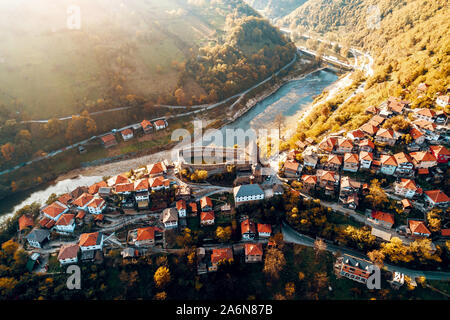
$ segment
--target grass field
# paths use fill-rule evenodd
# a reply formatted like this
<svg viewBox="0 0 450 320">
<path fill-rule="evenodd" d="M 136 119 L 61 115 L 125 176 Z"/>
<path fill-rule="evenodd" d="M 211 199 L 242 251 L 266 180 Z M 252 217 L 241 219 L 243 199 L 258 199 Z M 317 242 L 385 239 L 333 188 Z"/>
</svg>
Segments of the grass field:
<svg viewBox="0 0 450 320">
<path fill-rule="evenodd" d="M 215 40 L 217 34 L 224 25 L 225 17 L 207 8 L 199 10 L 187 4 L 187 0 L 129 0 L 125 2 L 120 0 L 80 0 L 76 2 L 80 8 L 81 28 L 77 30 L 67 29 L 67 20 L 70 15 L 66 11 L 73 3 L 68 0 L 53 1 L 49 0 L 35 0 L 32 4 L 28 1 L 18 0 L 13 3 L 0 3 L 0 104 L 4 104 L 10 109 L 34 119 L 48 118 L 52 116 L 65 116 L 80 112 L 86 103 L 113 95 L 115 86 L 119 83 L 124 89 L 123 94 L 135 94 L 147 98 L 158 94 L 170 92 L 176 87 L 180 70 L 173 66 L 173 61 L 182 62 L 187 57 L 190 48 L 206 44 L 210 39 Z"/>
</svg>

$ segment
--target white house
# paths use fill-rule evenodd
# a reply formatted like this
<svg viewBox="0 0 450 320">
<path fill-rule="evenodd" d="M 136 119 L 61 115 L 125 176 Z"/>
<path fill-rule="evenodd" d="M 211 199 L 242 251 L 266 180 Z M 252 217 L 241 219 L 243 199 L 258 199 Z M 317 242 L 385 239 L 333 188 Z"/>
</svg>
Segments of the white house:
<svg viewBox="0 0 450 320">
<path fill-rule="evenodd" d="M 440 95 L 436 100 L 436 104 L 442 107 L 446 107 L 446 106 L 450 105 L 450 96 L 448 95 Z"/>
<path fill-rule="evenodd" d="M 257 201 L 263 200 L 264 198 L 264 192 L 258 184 L 249 184 L 247 185 L 242 185 L 234 188 L 233 190 L 235 202 L 235 205 L 238 206 L 242 204 Z"/>
<path fill-rule="evenodd" d="M 418 188 L 414 181 L 409 179 L 401 179 L 401 181 L 397 183 L 394 184 L 395 194 L 405 197 L 410 199 L 413 198 L 416 193 L 418 189 Z"/>
<path fill-rule="evenodd" d="M 60 218 L 62 214 L 66 213 L 69 209 L 67 206 L 62 203 L 58 201 L 56 201 L 51 204 L 42 208 L 41 213 L 46 217 L 52 220 L 56 221 Z"/>
<path fill-rule="evenodd" d="M 78 244 L 68 244 L 66 245 L 62 245 L 59 252 L 58 257 L 58 259 L 61 265 L 73 264 L 78 262 L 78 254 L 79 248 Z"/>
<path fill-rule="evenodd" d="M 394 156 L 386 155 L 381 155 L 381 167 L 380 171 L 385 174 L 389 175 L 393 175 L 397 167 L 397 163 L 395 158 Z"/>
<path fill-rule="evenodd" d="M 79 244 L 81 251 L 85 251 L 102 250 L 103 246 L 103 234 L 100 232 L 95 232 L 91 233 L 84 233 L 80 235 Z"/>
<path fill-rule="evenodd" d="M 370 169 L 373 159 L 374 159 L 373 154 L 374 153 L 363 151 L 361 151 L 359 155 L 360 164 L 361 168 Z"/>
<path fill-rule="evenodd" d="M 186 201 L 182 199 L 181 199 L 176 202 L 176 207 L 178 212 L 179 218 L 186 217 L 186 207 L 187 209 Z"/>
<path fill-rule="evenodd" d="M 167 208 L 165 209 L 164 209 L 161 215 L 161 220 L 167 230 L 168 229 L 177 228 L 178 224 L 178 213 L 176 209 L 174 208 Z"/>
<path fill-rule="evenodd" d="M 153 125 L 154 125 L 154 126 L 157 131 L 160 130 L 161 130 L 167 127 L 167 122 L 164 120 L 158 120 L 156 121 L 155 121 Z"/>
<path fill-rule="evenodd" d="M 55 230 L 63 232 L 73 233 L 75 228 L 75 215 L 73 214 L 63 214 L 58 220 L 55 225 L 54 228 Z"/>
<path fill-rule="evenodd" d="M 134 184 L 135 198 L 136 201 L 145 201 L 149 200 L 149 183 L 148 179 L 142 179 L 138 181 L 137 180 Z"/>
<path fill-rule="evenodd" d="M 86 193 L 84 193 L 71 203 L 73 204 L 71 205 L 77 206 L 75 207 L 79 210 L 87 210 L 87 206 L 91 201 L 94 197 L 93 195 Z"/>
<path fill-rule="evenodd" d="M 87 206 L 89 213 L 94 214 L 101 214 L 106 207 L 106 203 L 104 199 L 100 198 L 94 198 Z"/>
<path fill-rule="evenodd" d="M 268 238 L 271 236 L 272 230 L 271 225 L 269 224 L 259 224 L 258 222 L 257 226 L 258 236 L 261 238 Z"/>
<path fill-rule="evenodd" d="M 50 234 L 47 230 L 39 229 L 33 229 L 26 237 L 26 238 L 30 246 L 37 248 L 42 248 L 44 243 L 50 239 Z"/>
<path fill-rule="evenodd" d="M 126 129 L 122 131 L 121 132 L 122 137 L 124 141 L 127 141 L 133 138 L 133 132 L 130 128 Z"/>
</svg>

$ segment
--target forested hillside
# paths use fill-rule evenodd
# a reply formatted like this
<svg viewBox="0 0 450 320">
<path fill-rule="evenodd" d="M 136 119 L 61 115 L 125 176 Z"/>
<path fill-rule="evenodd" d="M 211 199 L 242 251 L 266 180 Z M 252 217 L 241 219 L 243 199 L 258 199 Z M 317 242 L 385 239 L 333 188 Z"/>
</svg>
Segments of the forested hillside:
<svg viewBox="0 0 450 320">
<path fill-rule="evenodd" d="M 264 16 L 270 19 L 276 20 L 282 18 L 290 13 L 307 1 L 308 0 L 245 0 L 249 5 L 260 12 Z"/>
<path fill-rule="evenodd" d="M 337 130 L 344 126 L 348 128 L 356 128 L 367 120 L 363 112 L 369 105 L 378 105 L 390 96 L 401 96 L 411 101 L 413 108 L 425 106 L 435 108 L 434 101 L 438 92 L 445 92 L 450 83 L 450 41 L 449 34 L 450 26 L 448 1 L 444 0 L 429 1 L 421 0 L 402 1 L 398 0 L 373 1 L 369 0 L 345 0 L 340 1 L 322 0 L 311 0 L 284 19 L 284 24 L 293 28 L 298 28 L 301 32 L 308 31 L 346 46 L 355 46 L 367 51 L 375 59 L 373 76 L 368 79 L 363 93 L 357 95 L 346 104 L 341 106 L 346 97 L 342 95 L 325 104 L 310 117 L 304 127 L 308 134 L 315 137 L 328 130 Z M 425 94 L 417 94 L 417 87 L 422 81 L 430 86 Z M 361 83 L 364 78 L 357 74 L 357 82 Z"/>
</svg>

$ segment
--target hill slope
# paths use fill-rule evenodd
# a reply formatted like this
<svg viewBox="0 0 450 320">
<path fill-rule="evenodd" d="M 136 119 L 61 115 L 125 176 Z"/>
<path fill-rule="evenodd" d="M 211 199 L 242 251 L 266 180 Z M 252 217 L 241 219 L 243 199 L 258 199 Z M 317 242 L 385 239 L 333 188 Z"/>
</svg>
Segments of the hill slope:
<svg viewBox="0 0 450 320">
<path fill-rule="evenodd" d="M 280 19 L 287 15 L 299 7 L 304 3 L 309 0 L 246 0 L 247 3 L 267 18 L 275 20 Z"/>
<path fill-rule="evenodd" d="M 450 84 L 450 40 L 448 33 L 450 22 L 448 18 L 450 11 L 447 0 L 426 1 L 422 0 L 401 1 L 397 0 L 383 0 L 379 1 L 367 0 L 311 0 L 282 20 L 286 26 L 299 26 L 320 36 L 344 44 L 359 47 L 368 52 L 375 58 L 374 75 L 368 79 L 364 92 L 357 95 L 346 104 L 341 106 L 344 96 L 329 102 L 322 111 L 326 114 L 335 110 L 331 116 L 321 117 L 319 112 L 310 120 L 309 134 L 315 136 L 329 130 L 337 130 L 342 127 L 355 128 L 366 120 L 363 112 L 367 106 L 379 104 L 390 96 L 402 96 L 406 99 L 412 101 L 412 108 L 425 106 L 435 108 L 434 101 L 436 93 L 445 91 Z M 416 88 L 422 81 L 430 85 L 426 95 L 418 96 Z"/>
</svg>

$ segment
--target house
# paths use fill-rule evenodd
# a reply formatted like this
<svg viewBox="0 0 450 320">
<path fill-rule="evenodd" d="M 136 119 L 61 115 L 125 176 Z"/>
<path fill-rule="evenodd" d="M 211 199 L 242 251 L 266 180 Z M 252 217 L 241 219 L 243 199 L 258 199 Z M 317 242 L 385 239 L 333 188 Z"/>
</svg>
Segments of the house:
<svg viewBox="0 0 450 320">
<path fill-rule="evenodd" d="M 42 212 L 43 216 L 48 218 L 56 222 L 60 217 L 60 216 L 65 213 L 70 209 L 65 205 L 63 204 L 58 201 L 56 201 L 46 206 L 41 209 L 41 214 Z"/>
<path fill-rule="evenodd" d="M 303 153 L 302 155 L 303 157 L 303 164 L 308 167 L 315 168 L 318 162 L 318 156 L 316 152 L 314 151 L 313 147 L 309 146 Z"/>
<path fill-rule="evenodd" d="M 438 163 L 448 163 L 448 161 L 450 158 L 450 152 L 446 147 L 441 145 L 436 145 L 438 146 L 430 146 L 430 151 L 436 158 Z"/>
<path fill-rule="evenodd" d="M 149 200 L 149 183 L 148 179 L 140 179 L 140 180 L 134 182 L 135 200 L 138 202 L 144 202 Z"/>
<path fill-rule="evenodd" d="M 380 110 L 375 106 L 369 106 L 365 111 L 366 114 L 374 114 L 374 115 L 378 114 Z"/>
<path fill-rule="evenodd" d="M 34 229 L 24 238 L 26 238 L 30 246 L 37 248 L 43 248 L 43 246 L 46 242 L 50 240 L 50 234 L 51 233 L 46 230 L 40 229 Z"/>
<path fill-rule="evenodd" d="M 190 203 L 189 204 L 190 212 L 189 216 L 197 216 L 198 211 L 197 207 L 197 203 L 196 202 L 192 202 Z"/>
<path fill-rule="evenodd" d="M 317 183 L 317 176 L 311 175 L 303 175 L 301 179 L 302 179 L 303 185 L 304 188 L 308 191 L 315 188 L 315 187 Z"/>
<path fill-rule="evenodd" d="M 274 184 L 272 188 L 273 194 L 275 196 L 283 195 L 284 193 L 284 189 L 282 185 L 280 184 Z"/>
<path fill-rule="evenodd" d="M 167 168 L 163 162 L 158 162 L 158 163 L 147 165 L 147 171 L 150 178 L 161 176 L 167 173 Z"/>
<path fill-rule="evenodd" d="M 150 178 L 149 181 L 149 187 L 150 187 L 152 191 L 158 191 L 156 190 L 166 189 L 166 190 L 170 188 L 170 180 L 166 179 L 165 178 L 161 176 L 157 176 L 156 178 Z"/>
<path fill-rule="evenodd" d="M 70 193 L 71 198 L 74 199 L 75 199 L 81 196 L 82 194 L 87 193 L 88 193 L 89 188 L 85 186 L 81 186 L 79 187 L 78 187 L 71 192 Z"/>
<path fill-rule="evenodd" d="M 212 202 L 210 198 L 206 196 L 205 196 L 200 199 L 200 203 L 201 211 L 211 211 L 213 210 L 213 206 Z"/>
<path fill-rule="evenodd" d="M 348 195 L 356 193 L 358 193 L 361 187 L 361 183 L 352 179 L 347 176 L 343 176 L 345 177 L 341 177 L 340 190 L 340 195 Z"/>
<path fill-rule="evenodd" d="M 213 225 L 215 221 L 215 216 L 214 211 L 202 211 L 200 215 L 200 222 L 201 226 Z"/>
<path fill-rule="evenodd" d="M 351 152 L 353 148 L 353 145 L 352 140 L 343 138 L 338 138 L 337 146 L 336 151 L 338 153 L 342 153 L 342 154 Z"/>
<path fill-rule="evenodd" d="M 388 229 L 391 229 L 394 224 L 394 215 L 392 214 L 387 213 L 379 211 L 372 210 L 370 217 L 368 220 L 371 221 Z"/>
<path fill-rule="evenodd" d="M 443 191 L 439 190 L 428 190 L 430 191 L 425 191 L 424 194 L 425 199 L 431 207 L 440 207 L 444 208 L 449 206 L 450 204 L 450 199 Z"/>
<path fill-rule="evenodd" d="M 87 208 L 89 212 L 89 213 L 97 215 L 101 214 L 105 209 L 107 205 L 104 199 L 100 198 L 94 198 L 88 203 Z"/>
<path fill-rule="evenodd" d="M 370 123 L 366 123 L 360 127 L 360 130 L 365 133 L 365 134 L 369 136 L 373 136 L 377 133 L 378 129 L 378 127 Z"/>
<path fill-rule="evenodd" d="M 100 187 L 98 191 L 98 195 L 103 198 L 109 198 L 112 194 L 112 188 L 110 187 Z"/>
<path fill-rule="evenodd" d="M 166 229 L 178 228 L 178 213 L 176 209 L 174 208 L 167 208 L 165 209 L 164 209 L 161 215 L 161 221 L 164 225 Z"/>
<path fill-rule="evenodd" d="M 383 154 L 385 155 L 381 155 L 381 157 L 380 161 L 381 165 L 380 171 L 385 174 L 389 175 L 393 175 L 397 167 L 397 163 L 395 158 L 394 156 Z"/>
<path fill-rule="evenodd" d="M 94 232 L 92 233 L 84 233 L 80 235 L 79 242 L 79 246 L 82 252 L 87 251 L 102 250 L 103 246 L 103 234 L 100 232 Z"/>
<path fill-rule="evenodd" d="M 414 114 L 416 118 L 424 120 L 431 122 L 434 122 L 434 119 L 436 115 L 436 113 L 434 110 L 427 108 L 421 108 L 423 109 L 418 109 L 414 111 Z"/>
<path fill-rule="evenodd" d="M 436 99 L 436 103 L 437 105 L 445 108 L 446 106 L 450 105 L 450 96 L 448 95 L 441 95 Z"/>
<path fill-rule="evenodd" d="M 248 263 L 261 262 L 262 260 L 263 252 L 263 248 L 261 243 L 247 243 L 244 245 L 245 257 L 245 262 Z"/>
<path fill-rule="evenodd" d="M 360 164 L 361 168 L 370 169 L 372 163 L 374 158 L 373 155 L 373 153 L 364 151 L 361 151 L 359 155 Z"/>
<path fill-rule="evenodd" d="M 75 228 L 75 215 L 73 214 L 63 214 L 58 220 L 55 225 L 54 229 L 61 232 L 73 233 Z"/>
<path fill-rule="evenodd" d="M 99 189 L 103 187 L 107 187 L 107 183 L 105 181 L 101 181 L 99 182 L 94 184 L 89 187 L 88 192 L 89 194 L 94 195 L 94 194 L 98 193 Z"/>
<path fill-rule="evenodd" d="M 256 228 L 255 224 L 252 220 L 248 219 L 247 219 L 241 222 L 241 231 L 242 239 L 245 240 L 254 240 L 254 239 L 256 235 Z"/>
<path fill-rule="evenodd" d="M 69 194 L 71 193 L 66 193 L 62 195 L 56 200 L 63 204 L 67 206 L 68 206 L 72 203 L 72 199 L 73 200 L 71 195 Z"/>
<path fill-rule="evenodd" d="M 423 151 L 419 151 L 417 152 L 411 152 L 410 155 L 412 157 L 414 166 L 417 168 L 429 168 L 433 167 L 437 165 L 437 160 L 435 156 L 432 153 Z"/>
<path fill-rule="evenodd" d="M 79 248 L 78 244 L 67 244 L 61 246 L 58 256 L 58 261 L 59 261 L 61 265 L 73 264 L 78 262 L 78 254 Z"/>
<path fill-rule="evenodd" d="M 328 157 L 326 164 L 327 168 L 330 170 L 332 170 L 339 171 L 342 165 L 343 161 L 343 158 L 344 157 L 333 154 L 329 154 Z"/>
<path fill-rule="evenodd" d="M 295 161 L 289 160 L 285 162 L 284 167 L 284 172 L 285 176 L 289 178 L 293 178 L 298 177 L 299 173 L 301 170 L 301 168 L 300 163 L 299 163 Z"/>
<path fill-rule="evenodd" d="M 440 134 L 437 130 L 437 125 L 434 123 L 424 120 L 420 119 L 413 122 L 413 123 L 416 127 L 421 129 L 424 131 L 426 140 L 435 141 L 439 140 Z"/>
<path fill-rule="evenodd" d="M 134 244 L 138 247 L 149 246 L 153 246 L 155 243 L 155 227 L 150 227 L 138 228 L 136 233 L 136 237 L 134 240 Z"/>
<path fill-rule="evenodd" d="M 271 236 L 272 230 L 271 225 L 269 224 L 262 224 L 258 223 L 257 225 L 257 229 L 259 238 L 268 238 Z"/>
<path fill-rule="evenodd" d="M 358 142 L 365 137 L 365 134 L 360 129 L 356 129 L 351 131 L 346 134 L 347 138 L 348 138 L 356 142 Z"/>
<path fill-rule="evenodd" d="M 219 264 L 226 261 L 232 262 L 234 260 L 233 258 L 233 254 L 232 249 L 228 247 L 229 248 L 225 248 L 213 249 L 212 252 L 210 260 L 210 264 L 208 267 L 208 271 L 212 272 L 213 271 L 217 271 L 218 267 Z"/>
<path fill-rule="evenodd" d="M 141 122 L 141 126 L 145 134 L 151 133 L 153 130 L 153 126 L 150 121 L 146 120 L 144 120 Z"/>
<path fill-rule="evenodd" d="M 121 174 L 110 178 L 110 179 L 107 180 L 107 183 L 109 187 L 115 186 L 119 184 L 126 184 L 131 182 L 129 180 L 125 175 Z"/>
<path fill-rule="evenodd" d="M 408 223 L 409 229 L 412 235 L 416 237 L 428 237 L 432 234 L 431 233 L 424 223 L 423 221 L 417 220 L 408 219 Z"/>
<path fill-rule="evenodd" d="M 407 199 L 403 199 L 401 202 L 403 211 L 405 211 L 407 213 L 411 210 L 413 206 L 412 207 L 412 203 L 411 201 Z"/>
<path fill-rule="evenodd" d="M 323 141 L 319 143 L 318 148 L 323 151 L 329 153 L 331 153 L 334 149 L 338 142 L 338 138 L 336 137 L 326 137 L 322 140 Z"/>
<path fill-rule="evenodd" d="M 343 256 L 338 258 L 335 265 L 335 270 L 342 276 L 361 283 L 365 284 L 371 274 L 370 267 L 372 264 L 368 261 L 364 260 L 345 254 Z"/>
<path fill-rule="evenodd" d="M 187 213 L 187 210 L 186 201 L 182 199 L 181 199 L 176 202 L 176 207 L 178 212 L 179 218 L 186 217 Z"/>
<path fill-rule="evenodd" d="M 344 207 L 354 210 L 356 209 L 359 203 L 358 193 L 354 193 L 353 194 L 346 196 L 340 197 L 340 199 L 344 205 Z"/>
<path fill-rule="evenodd" d="M 132 182 L 128 182 L 130 183 L 119 184 L 115 186 L 114 190 L 116 194 L 123 195 L 128 195 L 134 192 L 134 183 Z"/>
<path fill-rule="evenodd" d="M 410 103 L 407 101 L 403 101 L 397 98 L 393 97 L 391 97 L 390 99 L 389 97 L 387 104 L 387 108 L 391 111 L 396 114 L 402 114 L 404 110 L 404 108 L 408 108 Z"/>
<path fill-rule="evenodd" d="M 161 130 L 167 127 L 167 122 L 164 120 L 158 120 L 153 123 L 154 127 L 156 130 L 157 131 Z"/>
<path fill-rule="evenodd" d="M 126 129 L 121 131 L 121 134 L 124 141 L 127 141 L 133 138 L 133 131 L 129 128 Z"/>
<path fill-rule="evenodd" d="M 106 135 L 101 137 L 101 140 L 104 147 L 107 148 L 117 145 L 117 142 L 115 136 L 112 134 L 108 134 Z"/>
<path fill-rule="evenodd" d="M 25 214 L 18 219 L 19 227 L 19 231 L 22 231 L 27 229 L 31 227 L 33 227 L 34 223 L 33 218 Z"/>
<path fill-rule="evenodd" d="M 398 152 L 400 153 L 394 154 L 394 157 L 397 163 L 397 167 L 396 172 L 402 174 L 408 174 L 412 172 L 414 168 L 414 166 L 413 161 L 409 155 L 403 152 Z"/>
<path fill-rule="evenodd" d="M 344 165 L 343 170 L 345 171 L 356 172 L 358 171 L 359 163 L 359 158 L 358 154 L 346 153 L 344 156 Z"/>
<path fill-rule="evenodd" d="M 431 86 L 425 83 L 420 83 L 417 88 L 417 90 L 419 94 L 424 93 L 426 93 L 428 89 Z"/>
<path fill-rule="evenodd" d="M 380 127 L 385 120 L 385 118 L 380 115 L 376 115 L 372 117 L 368 122 L 368 123 L 372 124 L 377 127 Z"/>
<path fill-rule="evenodd" d="M 412 138 L 414 142 L 415 143 L 419 145 L 423 144 L 425 141 L 425 136 L 420 130 L 416 128 L 412 128 L 409 133 Z"/>
<path fill-rule="evenodd" d="M 394 131 L 391 129 L 380 128 L 376 134 L 375 140 L 380 143 L 385 143 L 391 146 L 394 146 L 396 142 L 396 138 L 394 136 Z"/>
<path fill-rule="evenodd" d="M 248 185 L 243 185 L 233 188 L 233 192 L 234 196 L 235 204 L 236 207 L 245 203 L 249 203 L 257 201 L 263 200 L 265 195 L 264 192 L 258 184 L 246 184 Z"/>
<path fill-rule="evenodd" d="M 361 141 L 360 141 L 359 145 L 360 149 L 360 151 L 371 152 L 375 149 L 375 146 L 371 139 L 365 139 Z"/>
<path fill-rule="evenodd" d="M 395 195 L 396 194 L 406 198 L 410 199 L 414 197 L 418 189 L 417 185 L 416 184 L 413 180 L 407 179 L 401 179 L 401 181 L 394 184 Z"/>
<path fill-rule="evenodd" d="M 318 170 L 316 174 L 319 181 L 319 185 L 323 188 L 330 186 L 334 187 L 338 182 L 338 177 L 340 176 L 335 173 L 336 172 L 323 170 Z"/>
<path fill-rule="evenodd" d="M 438 110 L 437 112 L 436 110 L 436 116 L 435 123 L 440 124 L 445 124 L 447 120 L 447 116 L 446 112 L 442 110 Z"/>
</svg>

